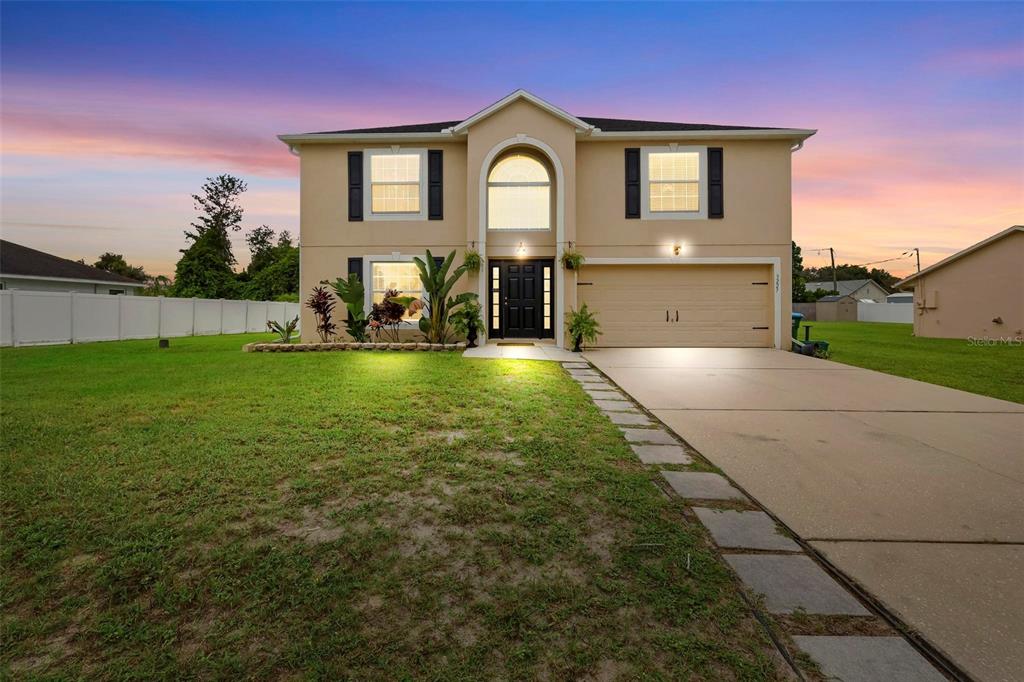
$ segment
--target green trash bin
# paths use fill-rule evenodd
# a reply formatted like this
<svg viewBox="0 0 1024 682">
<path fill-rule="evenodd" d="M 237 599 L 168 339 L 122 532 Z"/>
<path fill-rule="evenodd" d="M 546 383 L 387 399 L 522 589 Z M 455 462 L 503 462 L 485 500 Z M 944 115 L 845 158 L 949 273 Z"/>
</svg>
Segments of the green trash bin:
<svg viewBox="0 0 1024 682">
<path fill-rule="evenodd" d="M 798 339 L 798 333 L 801 322 L 804 318 L 804 315 L 798 312 L 791 313 L 792 331 L 792 339 Z"/>
</svg>

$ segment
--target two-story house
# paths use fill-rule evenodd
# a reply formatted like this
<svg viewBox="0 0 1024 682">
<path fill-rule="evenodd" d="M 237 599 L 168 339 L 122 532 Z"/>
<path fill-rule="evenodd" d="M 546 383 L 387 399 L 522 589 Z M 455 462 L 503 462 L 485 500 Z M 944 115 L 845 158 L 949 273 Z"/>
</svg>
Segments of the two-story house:
<svg viewBox="0 0 1024 682">
<path fill-rule="evenodd" d="M 478 291 L 485 314 L 486 338 L 551 339 L 565 346 L 564 314 L 586 302 L 597 315 L 602 329 L 600 346 L 713 346 L 786 347 L 791 305 L 791 156 L 815 130 L 640 121 L 575 116 L 521 89 L 463 120 L 279 136 L 301 160 L 301 297 L 323 280 L 358 272 L 365 284 L 367 309 L 389 289 L 416 295 L 420 287 L 413 259 L 429 248 L 435 256 L 476 250 L 483 258 L 479 272 L 464 279 L 463 290 Z M 568 248 L 586 256 L 581 270 L 564 270 L 559 259 Z M 309 310 L 303 310 L 303 340 L 313 340 L 315 325 Z"/>
</svg>

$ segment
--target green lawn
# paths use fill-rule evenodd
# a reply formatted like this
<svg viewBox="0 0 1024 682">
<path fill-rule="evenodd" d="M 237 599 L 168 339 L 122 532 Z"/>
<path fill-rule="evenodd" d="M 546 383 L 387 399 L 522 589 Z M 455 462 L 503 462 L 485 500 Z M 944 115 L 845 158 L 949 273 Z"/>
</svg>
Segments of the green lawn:
<svg viewBox="0 0 1024 682">
<path fill-rule="evenodd" d="M 831 359 L 835 361 L 1016 402 L 1024 404 L 1024 347 L 1007 345 L 989 346 L 970 345 L 967 340 L 922 338 L 913 337 L 913 324 L 850 322 L 812 322 L 811 339 L 824 339 L 830 342 Z M 803 339 L 802 328 L 799 339 Z"/>
<path fill-rule="evenodd" d="M 768 643 L 699 525 L 684 518 L 682 502 L 668 499 L 654 483 L 657 469 L 640 464 L 616 430 L 554 362 L 468 360 L 449 353 L 367 353 L 244 354 L 238 349 L 255 335 L 176 339 L 162 352 L 153 340 L 0 351 L 2 406 L 2 534 L 0 538 L 3 677 L 112 679 L 279 678 L 432 679 L 516 678 L 779 679 Z"/>
</svg>

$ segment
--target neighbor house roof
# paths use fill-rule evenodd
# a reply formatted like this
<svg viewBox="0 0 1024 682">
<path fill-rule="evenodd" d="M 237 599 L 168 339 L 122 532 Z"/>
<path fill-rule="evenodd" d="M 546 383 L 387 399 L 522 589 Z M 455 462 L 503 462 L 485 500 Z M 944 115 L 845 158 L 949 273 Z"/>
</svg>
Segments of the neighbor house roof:
<svg viewBox="0 0 1024 682">
<path fill-rule="evenodd" d="M 22 277 L 36 279 L 61 279 L 107 283 L 115 283 L 130 286 L 144 287 L 144 283 L 77 262 L 56 256 L 2 239 L 0 243 L 0 276 Z"/>
<path fill-rule="evenodd" d="M 578 134 L 591 137 L 627 137 L 710 136 L 789 139 L 802 140 L 815 134 L 815 130 L 805 129 L 674 122 L 576 116 L 524 90 L 519 89 L 463 120 L 374 127 L 354 128 L 278 136 L 286 144 L 309 142 L 325 142 L 334 139 L 362 139 L 391 140 L 434 139 L 451 138 L 466 132 L 470 126 L 519 100 L 526 100 L 575 126 Z"/>
<path fill-rule="evenodd" d="M 846 295 L 850 295 L 857 291 L 869 283 L 874 283 L 885 292 L 886 288 L 871 279 L 857 279 L 853 280 L 840 280 L 835 284 L 840 294 Z M 812 290 L 826 289 L 827 290 L 833 290 L 833 283 L 830 281 L 810 282 L 805 284 L 805 288 Z"/>
<path fill-rule="evenodd" d="M 840 295 L 831 295 L 825 296 L 819 299 L 818 298 L 818 302 L 836 302 L 845 299 L 850 298 L 848 299 L 857 300 L 848 294 L 842 294 Z"/>
<path fill-rule="evenodd" d="M 922 276 L 946 266 L 953 262 L 1004 238 L 1016 232 L 1024 232 L 1024 226 L 1020 225 L 1016 225 L 1008 228 L 962 250 L 904 279 L 896 283 L 895 287 L 900 288 L 912 282 Z"/>
</svg>

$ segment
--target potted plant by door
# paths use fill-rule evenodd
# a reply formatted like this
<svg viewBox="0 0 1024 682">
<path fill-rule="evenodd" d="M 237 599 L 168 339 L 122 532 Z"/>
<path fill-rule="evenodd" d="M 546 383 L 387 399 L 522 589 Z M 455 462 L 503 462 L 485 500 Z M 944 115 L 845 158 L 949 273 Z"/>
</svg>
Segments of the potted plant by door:
<svg viewBox="0 0 1024 682">
<path fill-rule="evenodd" d="M 457 333 L 466 337 L 468 348 L 475 348 L 479 330 L 483 328 L 483 322 L 481 318 L 481 307 L 478 301 L 475 299 L 468 301 L 451 315 L 450 320 L 452 327 Z"/>
<path fill-rule="evenodd" d="M 595 315 L 588 310 L 586 302 L 578 310 L 572 309 L 566 314 L 567 330 L 573 341 L 573 352 L 581 352 L 583 343 L 594 343 L 601 332 Z"/>
</svg>

